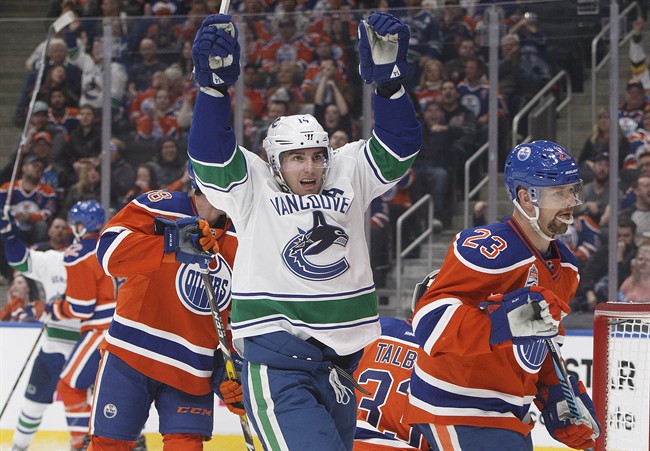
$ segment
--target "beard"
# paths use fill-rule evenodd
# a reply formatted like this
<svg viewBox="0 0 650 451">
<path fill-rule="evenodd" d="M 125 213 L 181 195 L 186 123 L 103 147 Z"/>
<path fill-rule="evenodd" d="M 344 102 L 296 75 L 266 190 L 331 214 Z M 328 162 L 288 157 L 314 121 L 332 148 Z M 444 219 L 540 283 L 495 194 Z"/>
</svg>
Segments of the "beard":
<svg viewBox="0 0 650 451">
<path fill-rule="evenodd" d="M 572 211 L 564 211 L 556 214 L 553 219 L 549 221 L 543 226 L 544 232 L 548 232 L 548 235 L 556 237 L 563 234 L 567 232 L 569 225 L 566 218 L 564 221 L 558 217 L 562 215 L 572 214 Z M 569 224 L 573 222 L 573 217 L 572 215 Z"/>
</svg>

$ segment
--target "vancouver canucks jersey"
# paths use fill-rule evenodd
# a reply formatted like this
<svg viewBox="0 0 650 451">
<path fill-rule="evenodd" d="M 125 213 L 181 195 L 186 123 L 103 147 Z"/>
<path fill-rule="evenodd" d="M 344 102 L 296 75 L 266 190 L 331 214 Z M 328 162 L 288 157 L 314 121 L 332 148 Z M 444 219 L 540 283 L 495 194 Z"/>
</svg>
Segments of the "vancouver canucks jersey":
<svg viewBox="0 0 650 451">
<path fill-rule="evenodd" d="M 446 425 L 466 425 L 512 429 L 526 436 L 534 426 L 524 420 L 537 391 L 537 385 L 556 385 L 558 381 L 543 340 L 518 345 L 510 340 L 493 346 L 489 344 L 491 327 L 488 315 L 477 307 L 492 294 L 505 294 L 527 286 L 537 285 L 551 290 L 559 297 L 567 302 L 573 297 L 579 280 L 576 261 L 570 250 L 560 241 L 550 242 L 550 255 L 542 255 L 527 238 L 514 219 L 510 218 L 507 222 L 469 229 L 456 235 L 437 277 L 418 303 L 413 320 L 413 330 L 421 347 L 411 381 L 410 403 L 406 417 L 408 423 L 428 423 Z"/>
<path fill-rule="evenodd" d="M 410 167 L 421 143 L 421 132 L 408 96 L 404 94 L 393 100 L 374 96 L 375 128 L 370 140 L 351 143 L 339 149 L 331 159 L 321 194 L 299 196 L 281 191 L 268 165 L 253 153 L 237 146 L 234 133 L 227 123 L 230 113 L 228 97 L 216 98 L 201 92 L 197 100 L 195 118 L 189 140 L 189 152 L 200 188 L 214 205 L 227 212 L 234 222 L 239 240 L 235 266 L 246 270 L 235 270 L 233 277 L 233 304 L 231 316 L 235 347 L 241 349 L 238 340 L 244 337 L 285 330 L 302 339 L 313 337 L 344 356 L 361 349 L 379 334 L 376 298 L 365 236 L 365 212 L 371 201 L 396 183 Z"/>
</svg>

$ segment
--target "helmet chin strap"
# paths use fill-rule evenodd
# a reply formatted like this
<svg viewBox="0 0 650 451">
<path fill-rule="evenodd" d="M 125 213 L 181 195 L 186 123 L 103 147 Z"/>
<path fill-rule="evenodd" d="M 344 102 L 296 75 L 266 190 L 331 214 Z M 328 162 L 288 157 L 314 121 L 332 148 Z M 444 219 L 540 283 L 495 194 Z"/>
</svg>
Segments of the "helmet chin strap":
<svg viewBox="0 0 650 451">
<path fill-rule="evenodd" d="M 513 200 L 513 202 L 519 211 L 529 222 L 533 230 L 543 239 L 549 242 L 557 238 L 560 234 L 555 234 L 552 236 L 547 235 L 546 233 L 542 231 L 538 223 L 539 217 L 539 207 L 532 205 L 535 211 L 535 215 L 536 216 L 532 217 L 527 214 L 516 200 Z"/>
<path fill-rule="evenodd" d="M 75 236 L 74 242 L 78 243 L 81 242 L 82 238 L 86 232 L 86 228 L 85 227 L 79 232 L 77 231 L 76 224 L 73 228 L 73 232 L 74 238 Z"/>
</svg>

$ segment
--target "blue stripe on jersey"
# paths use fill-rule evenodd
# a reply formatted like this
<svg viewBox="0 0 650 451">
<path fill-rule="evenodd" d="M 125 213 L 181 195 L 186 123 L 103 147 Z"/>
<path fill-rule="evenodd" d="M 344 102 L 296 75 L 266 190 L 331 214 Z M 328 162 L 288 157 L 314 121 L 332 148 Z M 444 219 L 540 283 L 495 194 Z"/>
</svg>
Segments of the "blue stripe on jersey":
<svg viewBox="0 0 650 451">
<path fill-rule="evenodd" d="M 282 315 L 268 316 L 255 321 L 248 321 L 244 323 L 232 323 L 231 328 L 234 330 L 239 330 L 246 329 L 267 323 L 284 322 L 296 327 L 314 330 L 335 330 L 340 329 L 344 330 L 363 325 L 375 323 L 377 319 L 376 316 L 348 323 L 328 326 L 317 326 L 313 324 L 309 324 L 304 322 L 300 322 L 293 320 L 286 316 Z"/>
<path fill-rule="evenodd" d="M 529 410 L 530 404 L 516 405 L 508 402 L 502 398 L 469 396 L 455 393 L 430 385 L 420 378 L 414 370 L 411 377 L 410 390 L 413 395 L 427 404 L 439 408 L 473 409 L 504 414 L 509 413 L 522 420 Z M 476 416 L 475 414 L 467 414 L 469 415 Z"/>
<path fill-rule="evenodd" d="M 135 347 L 148 350 L 157 354 L 161 354 L 175 360 L 186 364 L 199 371 L 212 371 L 214 367 L 214 359 L 213 355 L 206 355 L 197 353 L 177 342 L 170 339 L 166 339 L 132 327 L 119 323 L 115 318 L 111 323 L 109 330 L 109 335 L 126 342 Z"/>
<path fill-rule="evenodd" d="M 435 307 L 429 312 L 419 318 L 418 319 L 416 327 L 417 331 L 417 335 L 416 340 L 419 345 L 424 348 L 427 340 L 431 337 L 434 331 L 448 308 L 455 306 L 451 304 L 434 303 L 429 306 Z"/>
</svg>

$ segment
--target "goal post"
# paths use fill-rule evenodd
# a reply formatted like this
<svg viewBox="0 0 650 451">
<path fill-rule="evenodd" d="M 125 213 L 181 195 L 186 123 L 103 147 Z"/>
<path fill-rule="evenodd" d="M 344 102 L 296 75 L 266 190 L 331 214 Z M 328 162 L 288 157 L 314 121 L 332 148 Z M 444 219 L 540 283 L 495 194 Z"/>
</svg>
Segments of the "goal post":
<svg viewBox="0 0 650 451">
<path fill-rule="evenodd" d="M 650 304 L 603 303 L 598 305 L 594 313 L 593 388 L 592 393 L 598 419 L 602 427 L 601 435 L 596 444 L 596 451 L 648 451 L 650 447 Z"/>
</svg>

